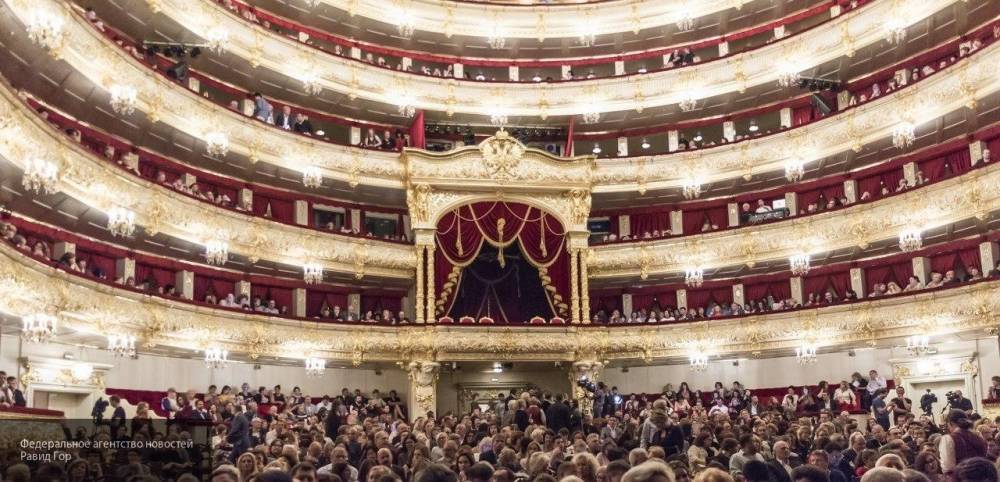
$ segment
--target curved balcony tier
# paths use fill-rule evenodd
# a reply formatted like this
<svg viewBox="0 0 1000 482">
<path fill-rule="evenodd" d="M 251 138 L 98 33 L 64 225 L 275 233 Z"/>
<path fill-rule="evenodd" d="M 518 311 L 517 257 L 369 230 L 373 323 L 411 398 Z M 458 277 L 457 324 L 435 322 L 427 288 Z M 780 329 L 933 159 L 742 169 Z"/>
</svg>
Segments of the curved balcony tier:
<svg viewBox="0 0 1000 482">
<path fill-rule="evenodd" d="M 133 334 L 143 343 L 203 351 L 210 343 L 228 349 L 233 356 L 302 358 L 307 353 L 329 360 L 356 362 L 384 360 L 391 361 L 417 353 L 432 353 L 450 360 L 464 360 L 479 356 L 509 357 L 518 356 L 540 360 L 571 361 L 575 353 L 598 353 L 606 360 L 639 359 L 643 360 L 683 358 L 692 347 L 702 346 L 719 355 L 790 352 L 801 343 L 801 329 L 807 330 L 826 346 L 853 346 L 875 340 L 927 333 L 927 327 L 950 333 L 971 332 L 995 327 L 995 315 L 1000 309 L 1000 285 L 991 279 L 948 288 L 832 306 L 748 317 L 650 327 L 584 325 L 508 327 L 413 325 L 398 327 L 371 326 L 359 331 L 355 326 L 296 321 L 201 306 L 136 293 L 61 271 L 17 252 L 12 246 L 0 245 L 0 293 L 6 301 L 2 310 L 13 317 L 47 311 L 59 317 L 60 327 L 84 333 L 104 334 L 113 326 L 116 332 Z"/>
</svg>

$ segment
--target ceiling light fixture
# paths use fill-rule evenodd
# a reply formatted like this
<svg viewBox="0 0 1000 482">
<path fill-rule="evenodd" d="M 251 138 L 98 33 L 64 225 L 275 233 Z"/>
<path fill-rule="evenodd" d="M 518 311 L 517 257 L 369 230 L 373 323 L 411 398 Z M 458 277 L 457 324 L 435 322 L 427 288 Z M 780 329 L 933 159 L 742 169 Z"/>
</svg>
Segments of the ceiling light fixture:
<svg viewBox="0 0 1000 482">
<path fill-rule="evenodd" d="M 35 7 L 30 12 L 26 23 L 26 27 L 29 39 L 34 43 L 42 47 L 51 51 L 56 52 L 61 48 L 65 37 L 64 20 L 62 16 L 45 8 Z"/>
<path fill-rule="evenodd" d="M 305 369 L 307 375 L 316 377 L 321 376 L 325 373 L 326 367 L 326 360 L 318 358 L 311 357 L 305 359 L 304 363 Z"/>
<path fill-rule="evenodd" d="M 220 54 L 224 51 L 229 39 L 229 31 L 223 28 L 217 26 L 209 29 L 204 36 L 209 49 L 216 54 Z"/>
<path fill-rule="evenodd" d="M 892 143 L 894 147 L 902 149 L 910 146 L 915 141 L 915 125 L 912 123 L 907 121 L 903 121 L 894 126 L 892 132 Z"/>
<path fill-rule="evenodd" d="M 797 157 L 793 157 L 785 161 L 785 177 L 790 182 L 797 182 L 801 180 L 805 173 L 804 166 L 805 162 L 804 159 Z"/>
<path fill-rule="evenodd" d="M 127 209 L 116 206 L 110 209 L 107 214 L 108 218 L 107 225 L 107 229 L 113 237 L 127 237 L 132 235 L 135 230 L 135 213 Z"/>
<path fill-rule="evenodd" d="M 912 252 L 918 250 L 922 247 L 922 234 L 920 230 L 915 228 L 909 228 L 899 232 L 899 247 L 904 252 Z"/>
<path fill-rule="evenodd" d="M 206 133 L 204 141 L 206 145 L 206 151 L 210 156 L 220 158 L 225 157 L 229 149 L 229 142 L 228 137 L 224 133 L 216 131 Z"/>
<path fill-rule="evenodd" d="M 39 158 L 34 158 L 28 161 L 22 176 L 22 185 L 25 190 L 32 191 L 37 194 L 51 194 L 56 192 L 56 187 L 58 180 L 58 168 L 55 163 Z"/>
<path fill-rule="evenodd" d="M 324 273 L 323 266 L 317 263 L 308 263 L 303 265 L 303 279 L 306 284 L 316 284 L 322 282 L 324 278 Z"/>
<path fill-rule="evenodd" d="M 110 104 L 114 112 L 120 115 L 131 115 L 135 110 L 137 102 L 137 90 L 133 87 L 128 85 L 116 83 L 111 86 L 109 90 L 110 98 Z"/>
<path fill-rule="evenodd" d="M 798 254 L 790 257 L 789 260 L 790 269 L 794 277 L 795 276 L 802 276 L 806 274 L 810 271 L 810 254 Z"/>
<path fill-rule="evenodd" d="M 206 242 L 205 247 L 205 256 L 207 264 L 216 265 L 224 265 L 228 259 L 228 251 L 229 247 L 227 242 L 219 239 L 213 239 Z"/>
<path fill-rule="evenodd" d="M 697 288 L 702 286 L 704 281 L 704 269 L 700 266 L 693 266 L 695 267 L 690 267 L 685 270 L 685 284 L 690 287 Z"/>
<path fill-rule="evenodd" d="M 53 337 L 57 330 L 57 321 L 56 317 L 45 313 L 37 313 L 28 315 L 22 317 L 22 338 L 31 343 L 44 343 L 48 341 Z"/>
<path fill-rule="evenodd" d="M 224 368 L 229 362 L 228 357 L 228 351 L 219 347 L 210 347 L 205 350 L 204 362 L 207 368 L 212 369 Z"/>
<path fill-rule="evenodd" d="M 115 357 L 124 358 L 136 358 L 137 354 L 135 346 L 136 337 L 125 334 L 110 334 L 107 336 L 108 342 L 107 350 L 114 354 Z"/>
<path fill-rule="evenodd" d="M 320 168 L 316 166 L 308 166 L 303 171 L 303 178 L 302 180 L 304 187 L 314 189 L 322 186 L 323 178 Z"/>
</svg>

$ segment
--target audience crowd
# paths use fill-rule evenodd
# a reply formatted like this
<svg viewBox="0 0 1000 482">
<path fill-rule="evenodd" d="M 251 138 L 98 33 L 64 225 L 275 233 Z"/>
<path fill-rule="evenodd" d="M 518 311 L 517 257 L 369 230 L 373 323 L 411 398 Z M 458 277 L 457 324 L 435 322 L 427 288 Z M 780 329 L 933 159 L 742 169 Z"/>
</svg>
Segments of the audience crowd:
<svg viewBox="0 0 1000 482">
<path fill-rule="evenodd" d="M 580 381 L 581 400 L 537 390 L 507 392 L 452 413 L 418 413 L 409 421 L 404 403 L 395 391 L 366 393 L 344 389 L 335 397 L 312 398 L 296 387 L 286 394 L 281 387 L 210 386 L 204 394 L 169 389 L 159 402 L 139 401 L 130 420 L 118 395 L 111 396 L 110 407 L 96 406 L 93 428 L 64 433 L 69 440 L 182 441 L 184 448 L 161 450 L 70 449 L 71 461 L 42 463 L 20 461 L 13 452 L 3 454 L 4 480 L 75 481 L 116 480 L 144 482 L 156 480 L 232 482 L 254 481 L 421 482 L 810 482 L 996 481 L 1000 441 L 996 421 L 980 417 L 960 392 L 942 421 L 936 420 L 929 405 L 918 412 L 906 392 L 872 370 L 866 378 L 857 373 L 836 387 L 824 381 L 813 387 L 790 387 L 782 399 L 764 397 L 734 381 L 729 387 L 718 381 L 710 392 L 693 391 L 685 381 L 675 389 L 669 383 L 659 396 L 624 395 L 600 382 Z M 193 433 L 201 427 L 210 428 L 204 442 L 193 443 Z M 1000 393 L 999 376 L 993 382 Z"/>
</svg>

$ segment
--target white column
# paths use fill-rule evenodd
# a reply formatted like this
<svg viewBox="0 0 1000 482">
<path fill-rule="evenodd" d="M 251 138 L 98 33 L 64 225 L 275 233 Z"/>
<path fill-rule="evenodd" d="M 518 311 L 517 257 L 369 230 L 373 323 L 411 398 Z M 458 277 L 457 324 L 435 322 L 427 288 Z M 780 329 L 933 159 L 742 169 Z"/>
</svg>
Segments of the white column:
<svg viewBox="0 0 1000 482">
<path fill-rule="evenodd" d="M 838 111 L 846 109 L 849 105 L 851 95 L 849 91 L 843 90 L 837 94 L 836 101 L 837 99 L 837 109 Z"/>
<path fill-rule="evenodd" d="M 363 232 L 361 222 L 361 213 L 360 209 L 351 209 L 351 229 L 356 230 L 359 232 Z"/>
<path fill-rule="evenodd" d="M 788 107 L 780 109 L 779 113 L 780 117 L 780 126 L 784 128 L 790 128 L 792 125 L 792 109 Z"/>
<path fill-rule="evenodd" d="M 784 25 L 780 25 L 776 27 L 775 27 L 773 31 L 774 33 L 774 38 L 775 40 L 779 40 L 785 37 L 785 27 Z"/>
<path fill-rule="evenodd" d="M 733 302 L 742 306 L 745 304 L 745 300 L 744 285 L 741 283 L 737 284 L 734 284 L 732 288 L 733 292 Z"/>
<path fill-rule="evenodd" d="M 237 299 L 241 296 L 246 296 L 249 298 L 251 294 L 251 284 L 249 281 L 241 280 L 235 283 L 235 296 Z"/>
<path fill-rule="evenodd" d="M 723 57 L 729 54 L 730 50 L 729 47 L 728 42 L 720 42 L 718 45 L 718 53 L 719 57 Z"/>
<path fill-rule="evenodd" d="M 454 63 L 453 66 L 454 78 L 463 78 L 464 76 L 464 65 L 460 63 Z"/>
<path fill-rule="evenodd" d="M 180 176 L 183 185 L 190 187 L 197 182 L 197 177 L 189 173 L 185 173 Z"/>
<path fill-rule="evenodd" d="M 629 317 L 632 311 L 632 294 L 622 294 L 622 317 Z"/>
<path fill-rule="evenodd" d="M 923 284 L 926 284 L 930 278 L 930 259 L 925 257 L 916 257 L 912 259 L 912 266 L 914 275 L 918 277 Z"/>
<path fill-rule="evenodd" d="M 304 200 L 294 200 L 294 220 L 295 224 L 302 226 L 308 226 L 310 223 L 308 217 L 308 202 Z"/>
<path fill-rule="evenodd" d="M 194 273 L 190 271 L 179 271 L 175 273 L 175 288 L 182 298 L 192 300 L 193 298 L 193 289 Z"/>
<path fill-rule="evenodd" d="M 626 214 L 619 216 L 618 220 L 619 226 L 618 225 L 619 238 L 622 235 L 631 233 L 630 226 L 630 216 Z"/>
<path fill-rule="evenodd" d="M 562 78 L 567 78 L 570 74 L 572 70 L 572 66 L 568 65 L 562 65 L 561 68 L 561 72 Z"/>
<path fill-rule="evenodd" d="M 987 276 L 991 270 L 998 267 L 998 263 L 1000 263 L 1000 248 L 996 242 L 987 242 L 980 243 L 980 258 L 982 266 L 982 272 L 983 276 Z"/>
<path fill-rule="evenodd" d="M 135 278 L 135 260 L 131 258 L 120 258 L 116 260 L 116 264 L 114 276 L 116 278 L 120 278 L 124 282 L 131 278 Z"/>
<path fill-rule="evenodd" d="M 352 126 L 349 130 L 349 141 L 351 145 L 361 145 L 362 135 L 361 128 L 356 126 Z"/>
<path fill-rule="evenodd" d="M 76 247 L 74 243 L 61 241 L 53 244 L 52 253 L 52 259 L 57 261 L 61 259 L 65 254 L 69 253 L 76 254 Z"/>
<path fill-rule="evenodd" d="M 680 308 L 687 308 L 687 304 L 686 289 L 676 289 L 677 307 Z"/>
<path fill-rule="evenodd" d="M 628 137 L 619 137 L 617 140 L 617 155 L 620 157 L 624 157 L 628 156 Z"/>
<path fill-rule="evenodd" d="M 292 305 L 290 309 L 292 316 L 299 317 L 306 317 L 306 289 L 302 288 L 294 288 L 292 292 Z"/>
<path fill-rule="evenodd" d="M 519 81 L 519 67 L 515 65 L 513 66 L 509 66 L 509 80 L 511 81 L 515 81 L 515 82 Z"/>
<path fill-rule="evenodd" d="M 789 216 L 795 216 L 798 214 L 797 203 L 797 193 L 793 192 L 786 192 L 784 198 L 785 196 L 785 201 L 786 207 L 789 211 Z"/>
<path fill-rule="evenodd" d="M 679 144 L 679 135 L 678 131 L 674 130 L 670 130 L 668 133 L 668 151 L 671 152 L 677 151 Z"/>
<path fill-rule="evenodd" d="M 412 58 L 408 57 L 402 57 L 401 60 L 401 64 L 405 71 L 409 71 L 412 67 Z"/>
<path fill-rule="evenodd" d="M 728 203 L 727 207 L 728 221 L 728 227 L 736 227 L 740 225 L 739 210 L 739 204 L 734 202 L 732 203 Z"/>
<path fill-rule="evenodd" d="M 348 314 L 354 314 L 356 319 L 361 317 L 361 295 L 358 293 L 352 293 L 348 295 L 347 301 L 348 305 L 346 308 Z"/>
<path fill-rule="evenodd" d="M 240 188 L 238 192 L 238 197 L 237 201 L 238 205 L 249 206 L 253 206 L 253 190 L 246 188 Z"/>
<path fill-rule="evenodd" d="M 903 165 L 903 169 L 904 177 L 907 183 L 911 186 L 915 186 L 917 181 L 916 171 L 917 171 L 916 165 L 914 162 L 910 162 Z M 887 186 L 891 190 L 895 190 L 896 186 Z"/>
<path fill-rule="evenodd" d="M 849 179 L 844 181 L 844 195 L 849 203 L 854 203 L 858 201 L 857 196 L 857 181 L 853 179 Z"/>
<path fill-rule="evenodd" d="M 672 235 L 676 236 L 682 234 L 683 234 L 683 224 L 682 211 L 677 210 L 670 212 L 670 222 Z"/>
<path fill-rule="evenodd" d="M 802 277 L 790 277 L 791 296 L 794 300 L 800 304 L 804 302 L 803 292 Z"/>
<path fill-rule="evenodd" d="M 200 93 L 200 79 L 193 76 L 189 76 L 187 82 L 187 86 L 192 92 Z"/>
<path fill-rule="evenodd" d="M 859 298 L 863 298 L 867 296 L 867 287 L 865 281 L 865 276 L 863 268 L 852 268 L 850 271 L 850 279 L 851 287 L 855 292 Z"/>
<path fill-rule="evenodd" d="M 350 57 L 356 59 L 361 59 L 362 57 L 362 53 L 360 48 L 353 45 L 350 49 Z"/>
<path fill-rule="evenodd" d="M 984 150 L 988 151 L 985 144 L 981 141 L 974 141 L 969 144 L 969 148 L 971 161 L 971 165 L 976 165 L 984 159 Z"/>
<path fill-rule="evenodd" d="M 428 412 L 434 412 L 434 417 L 438 416 L 436 406 L 436 386 L 440 367 L 439 363 L 431 361 L 411 361 L 405 367 L 410 381 L 408 393 L 408 404 L 407 409 L 411 420 L 421 417 L 426 417 Z"/>
<path fill-rule="evenodd" d="M 830 8 L 830 18 L 834 18 L 840 15 L 842 10 L 840 6 L 839 5 L 835 5 Z"/>
<path fill-rule="evenodd" d="M 614 64 L 614 71 L 616 76 L 620 76 L 625 74 L 625 62 L 620 60 L 616 60 Z"/>
<path fill-rule="evenodd" d="M 723 124 L 723 136 L 730 142 L 735 141 L 736 134 L 735 125 L 733 121 L 725 121 Z"/>
</svg>

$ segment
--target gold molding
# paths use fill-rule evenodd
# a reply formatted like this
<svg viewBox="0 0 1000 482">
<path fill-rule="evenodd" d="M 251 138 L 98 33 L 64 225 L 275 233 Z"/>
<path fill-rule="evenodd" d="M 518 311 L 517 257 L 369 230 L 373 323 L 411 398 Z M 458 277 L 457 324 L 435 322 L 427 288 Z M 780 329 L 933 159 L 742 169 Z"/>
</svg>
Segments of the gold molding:
<svg viewBox="0 0 1000 482">
<path fill-rule="evenodd" d="M 42 264 L 6 245 L 0 245 L 0 298 L 7 300 L 2 309 L 14 317 L 49 309 L 59 313 L 62 327 L 101 336 L 108 325 L 142 338 L 143 342 L 199 351 L 210 343 L 221 344 L 235 356 L 252 355 L 262 360 L 275 357 L 297 359 L 307 352 L 327 359 L 353 363 L 359 356 L 368 361 L 398 361 L 423 357 L 430 360 L 491 360 L 514 357 L 556 361 L 591 360 L 682 360 L 691 345 L 711 340 L 711 354 L 723 356 L 792 350 L 801 343 L 801 327 L 810 325 L 812 334 L 823 347 L 855 347 L 869 341 L 927 333 L 927 326 L 934 326 L 938 333 L 985 333 L 997 325 L 1000 308 L 1000 282 L 989 281 L 942 290 L 821 308 L 731 319 L 712 320 L 695 330 L 692 323 L 644 327 L 588 327 L 580 325 L 513 327 L 458 327 L 441 325 L 367 326 L 306 322 L 210 308 L 124 290 L 73 275 Z M 871 316 L 859 321 L 858 309 L 868 309 Z"/>
</svg>

